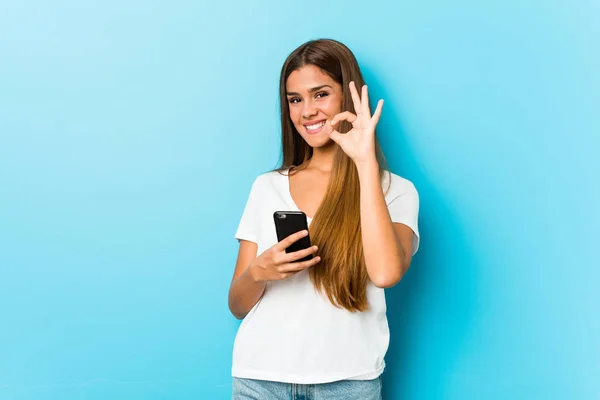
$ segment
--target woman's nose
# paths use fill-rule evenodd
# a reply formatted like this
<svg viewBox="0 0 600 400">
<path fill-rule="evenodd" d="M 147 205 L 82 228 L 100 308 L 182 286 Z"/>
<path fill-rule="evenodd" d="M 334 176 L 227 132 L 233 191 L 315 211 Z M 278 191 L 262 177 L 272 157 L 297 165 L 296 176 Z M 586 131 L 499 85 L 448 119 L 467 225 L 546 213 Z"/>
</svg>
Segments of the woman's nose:
<svg viewBox="0 0 600 400">
<path fill-rule="evenodd" d="M 309 101 L 305 101 L 304 104 L 304 106 L 302 114 L 304 118 L 308 118 L 316 114 L 316 108 L 314 104 L 315 103 L 313 103 Z"/>
</svg>

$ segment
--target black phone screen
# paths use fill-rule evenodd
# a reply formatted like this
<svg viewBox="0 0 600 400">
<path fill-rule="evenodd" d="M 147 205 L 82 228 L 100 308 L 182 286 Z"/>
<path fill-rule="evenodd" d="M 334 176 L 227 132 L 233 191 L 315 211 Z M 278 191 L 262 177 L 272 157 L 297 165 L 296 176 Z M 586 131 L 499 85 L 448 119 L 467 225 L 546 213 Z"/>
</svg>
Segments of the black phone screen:
<svg viewBox="0 0 600 400">
<path fill-rule="evenodd" d="M 277 211 L 273 214 L 278 241 L 279 242 L 294 233 L 304 230 L 308 230 L 307 218 L 304 212 L 300 211 Z M 309 234 L 291 245 L 286 249 L 286 253 L 290 253 L 311 247 Z M 312 259 L 314 255 L 310 255 L 298 261 L 306 261 Z"/>
</svg>

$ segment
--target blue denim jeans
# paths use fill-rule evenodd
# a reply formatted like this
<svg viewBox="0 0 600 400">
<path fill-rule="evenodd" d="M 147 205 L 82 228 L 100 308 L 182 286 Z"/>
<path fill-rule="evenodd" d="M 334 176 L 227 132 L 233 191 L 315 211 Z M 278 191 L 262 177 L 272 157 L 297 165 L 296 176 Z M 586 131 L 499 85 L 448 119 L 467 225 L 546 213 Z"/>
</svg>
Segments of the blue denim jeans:
<svg viewBox="0 0 600 400">
<path fill-rule="evenodd" d="M 233 385 L 232 400 L 382 400 L 382 380 L 380 375 L 378 378 L 371 380 L 344 380 L 330 383 L 318 384 L 295 384 L 240 378 L 233 377 Z"/>
</svg>

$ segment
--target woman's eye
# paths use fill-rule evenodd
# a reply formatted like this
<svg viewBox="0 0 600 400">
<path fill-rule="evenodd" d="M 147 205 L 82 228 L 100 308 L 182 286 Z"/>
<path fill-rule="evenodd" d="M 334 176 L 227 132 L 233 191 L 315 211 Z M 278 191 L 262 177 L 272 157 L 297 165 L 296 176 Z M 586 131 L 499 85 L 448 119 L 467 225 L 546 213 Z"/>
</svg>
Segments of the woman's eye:
<svg viewBox="0 0 600 400">
<path fill-rule="evenodd" d="M 316 94 L 317 99 L 318 98 L 323 98 L 329 95 L 327 92 L 320 92 Z M 292 104 L 295 104 L 301 100 L 298 98 L 291 98 L 287 101 Z"/>
</svg>

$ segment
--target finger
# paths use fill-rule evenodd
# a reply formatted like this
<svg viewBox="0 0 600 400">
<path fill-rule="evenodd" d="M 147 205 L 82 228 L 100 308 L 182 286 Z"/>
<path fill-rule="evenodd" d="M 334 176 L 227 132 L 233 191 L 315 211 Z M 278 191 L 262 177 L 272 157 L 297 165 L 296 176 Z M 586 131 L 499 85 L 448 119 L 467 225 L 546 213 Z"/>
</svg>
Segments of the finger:
<svg viewBox="0 0 600 400">
<path fill-rule="evenodd" d="M 296 272 L 280 273 L 279 274 L 278 280 L 284 280 L 298 273 L 300 271 L 294 271 Z"/>
<path fill-rule="evenodd" d="M 367 85 L 363 85 L 362 90 L 361 102 L 362 106 L 362 112 L 366 115 L 370 117 L 371 115 L 370 108 L 369 104 L 368 91 Z"/>
<path fill-rule="evenodd" d="M 335 115 L 332 119 L 330 124 L 332 125 L 332 126 L 336 124 L 340 121 L 346 120 L 351 123 L 353 124 L 356 120 L 358 117 L 354 114 L 352 112 L 346 111 Z"/>
<path fill-rule="evenodd" d="M 332 130 L 329 134 L 329 136 L 333 141 L 339 145 L 343 139 L 343 137 L 344 135 L 335 130 Z"/>
<path fill-rule="evenodd" d="M 384 101 L 382 98 L 381 100 L 379 100 L 377 107 L 373 116 L 372 119 L 375 125 L 378 123 L 381 113 Z"/>
<path fill-rule="evenodd" d="M 305 269 L 315 265 L 322 259 L 318 256 L 310 260 L 300 262 L 296 262 L 285 264 L 279 267 L 279 271 L 282 273 L 289 273 L 298 272 Z"/>
<path fill-rule="evenodd" d="M 308 235 L 308 231 L 307 230 L 303 230 L 290 235 L 275 245 L 276 250 L 280 250 L 282 251 L 300 239 Z"/>
<path fill-rule="evenodd" d="M 315 253 L 318 249 L 318 247 L 317 246 L 313 246 L 308 248 L 300 250 L 290 253 L 283 253 L 285 254 L 282 258 L 282 264 L 285 263 L 290 263 L 301 259 L 305 257 Z"/>
<path fill-rule="evenodd" d="M 349 85 L 350 91 L 354 106 L 354 111 L 355 111 L 357 115 L 361 113 L 362 109 L 361 105 L 361 101 L 356 88 L 354 81 L 351 81 Z"/>
</svg>

